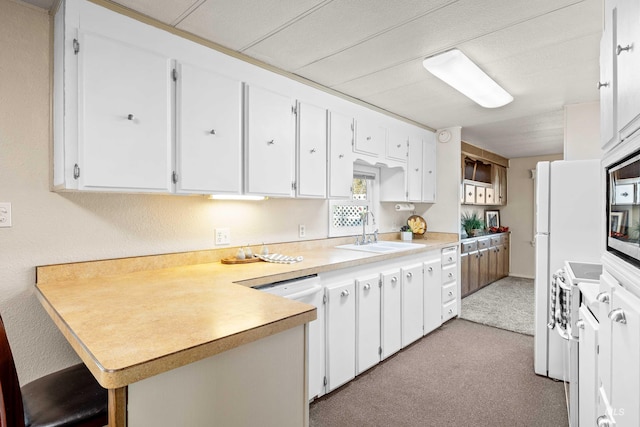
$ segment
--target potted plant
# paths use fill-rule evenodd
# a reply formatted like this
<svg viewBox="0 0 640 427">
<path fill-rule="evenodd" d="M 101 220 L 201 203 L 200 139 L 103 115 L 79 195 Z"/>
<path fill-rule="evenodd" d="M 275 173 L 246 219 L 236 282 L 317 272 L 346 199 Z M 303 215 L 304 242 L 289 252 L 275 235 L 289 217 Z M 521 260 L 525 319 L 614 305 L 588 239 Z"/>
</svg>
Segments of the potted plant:
<svg viewBox="0 0 640 427">
<path fill-rule="evenodd" d="M 405 241 L 409 241 L 412 240 L 413 233 L 408 225 L 403 225 L 400 229 L 401 240 Z"/>
<path fill-rule="evenodd" d="M 476 212 L 470 212 L 472 213 L 464 212 L 461 217 L 461 225 L 464 229 L 468 236 L 473 237 L 480 233 L 484 228 L 484 221 L 478 216 Z"/>
</svg>

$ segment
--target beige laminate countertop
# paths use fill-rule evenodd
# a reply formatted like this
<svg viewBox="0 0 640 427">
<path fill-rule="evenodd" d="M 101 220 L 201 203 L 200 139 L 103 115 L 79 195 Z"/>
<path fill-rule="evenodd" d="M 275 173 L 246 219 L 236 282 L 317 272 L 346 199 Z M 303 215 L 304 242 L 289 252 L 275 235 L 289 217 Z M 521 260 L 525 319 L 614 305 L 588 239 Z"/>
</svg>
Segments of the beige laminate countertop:
<svg viewBox="0 0 640 427">
<path fill-rule="evenodd" d="M 457 237 L 443 235 L 432 239 L 418 241 L 426 247 L 383 255 L 335 248 L 336 242 L 316 241 L 274 245 L 282 253 L 304 256 L 304 261 L 294 264 L 256 263 L 236 265 L 221 264 L 218 260 L 202 263 L 203 259 L 220 259 L 220 254 L 206 251 L 37 267 L 37 293 L 40 301 L 61 331 L 103 387 L 115 389 L 311 321 L 317 317 L 315 307 L 255 290 L 250 287 L 274 282 L 437 249 L 457 243 Z"/>
</svg>

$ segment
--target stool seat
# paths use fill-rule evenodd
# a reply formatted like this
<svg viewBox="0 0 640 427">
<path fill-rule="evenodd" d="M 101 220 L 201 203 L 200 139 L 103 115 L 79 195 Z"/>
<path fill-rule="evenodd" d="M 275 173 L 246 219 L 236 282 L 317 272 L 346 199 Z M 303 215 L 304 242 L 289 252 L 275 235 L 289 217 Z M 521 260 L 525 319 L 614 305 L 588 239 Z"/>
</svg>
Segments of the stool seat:
<svg viewBox="0 0 640 427">
<path fill-rule="evenodd" d="M 62 370 L 52 373 L 27 384 L 21 388 L 23 401 L 25 423 L 25 427 L 51 427 L 74 426 L 81 422 L 84 426 L 91 420 L 95 419 L 98 425 L 106 425 L 108 396 L 107 390 L 101 387 L 84 364 L 78 364 Z"/>
</svg>

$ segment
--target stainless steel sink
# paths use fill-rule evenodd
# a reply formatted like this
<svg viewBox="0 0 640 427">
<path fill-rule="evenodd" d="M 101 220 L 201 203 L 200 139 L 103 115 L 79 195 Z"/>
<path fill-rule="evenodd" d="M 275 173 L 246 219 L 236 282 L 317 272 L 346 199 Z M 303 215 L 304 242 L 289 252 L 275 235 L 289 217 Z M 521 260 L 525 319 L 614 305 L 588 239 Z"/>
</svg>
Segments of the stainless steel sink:
<svg viewBox="0 0 640 427">
<path fill-rule="evenodd" d="M 361 245 L 352 244 L 348 244 L 336 246 L 335 248 L 377 253 L 387 253 L 398 252 L 406 250 L 421 248 L 427 246 L 423 244 L 391 241 L 378 241 L 380 242 Z"/>
</svg>

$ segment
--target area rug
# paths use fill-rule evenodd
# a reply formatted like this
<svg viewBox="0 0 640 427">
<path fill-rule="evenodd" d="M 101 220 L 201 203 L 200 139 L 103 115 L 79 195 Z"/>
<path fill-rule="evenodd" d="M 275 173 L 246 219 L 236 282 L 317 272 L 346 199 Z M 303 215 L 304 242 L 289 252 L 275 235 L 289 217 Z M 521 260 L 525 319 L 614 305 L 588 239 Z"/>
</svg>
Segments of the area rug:
<svg viewBox="0 0 640 427">
<path fill-rule="evenodd" d="M 506 277 L 495 282 L 466 297 L 462 301 L 461 318 L 478 323 L 528 335 L 534 335 L 534 280 L 515 277 Z"/>
</svg>

